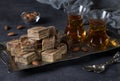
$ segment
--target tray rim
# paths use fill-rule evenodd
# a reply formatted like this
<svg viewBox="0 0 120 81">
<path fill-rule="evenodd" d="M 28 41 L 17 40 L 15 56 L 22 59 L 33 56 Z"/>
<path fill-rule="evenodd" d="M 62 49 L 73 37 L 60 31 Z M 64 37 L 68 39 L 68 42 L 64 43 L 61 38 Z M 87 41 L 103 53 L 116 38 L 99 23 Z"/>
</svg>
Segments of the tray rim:
<svg viewBox="0 0 120 81">
<path fill-rule="evenodd" d="M 8 66 L 7 64 L 8 72 L 13 72 L 25 70 L 39 67 L 42 67 L 53 64 L 67 61 L 70 61 L 82 58 L 83 57 L 85 57 L 91 55 L 95 55 L 95 54 L 107 52 L 112 50 L 120 48 L 120 46 L 116 47 L 114 47 L 103 51 L 99 51 L 88 53 L 85 54 L 74 58 L 69 59 L 61 60 L 55 62 L 43 64 L 44 65 L 33 66 L 28 68 L 20 69 L 12 69 L 10 68 L 12 64 L 9 62 Z M 9 59 L 11 59 L 13 62 L 12 56 L 11 58 L 11 55 Z"/>
</svg>

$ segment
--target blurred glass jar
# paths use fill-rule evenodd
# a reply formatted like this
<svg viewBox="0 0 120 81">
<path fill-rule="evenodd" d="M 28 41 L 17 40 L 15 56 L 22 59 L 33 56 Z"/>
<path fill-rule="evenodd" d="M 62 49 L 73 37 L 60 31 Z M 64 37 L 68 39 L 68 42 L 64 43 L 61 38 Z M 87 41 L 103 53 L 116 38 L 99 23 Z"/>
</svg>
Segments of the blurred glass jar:
<svg viewBox="0 0 120 81">
<path fill-rule="evenodd" d="M 31 12 L 22 12 L 21 16 L 25 23 L 34 24 L 38 22 L 40 18 L 40 13 L 35 11 Z"/>
<path fill-rule="evenodd" d="M 107 11 L 103 10 L 93 10 L 88 13 L 88 14 L 89 28 L 90 26 L 88 34 L 86 41 L 87 39 L 87 42 L 88 46 L 93 47 L 93 48 L 103 50 L 107 48 L 109 42 L 109 38 L 106 32 L 106 21 L 109 17 L 110 15 Z"/>
</svg>

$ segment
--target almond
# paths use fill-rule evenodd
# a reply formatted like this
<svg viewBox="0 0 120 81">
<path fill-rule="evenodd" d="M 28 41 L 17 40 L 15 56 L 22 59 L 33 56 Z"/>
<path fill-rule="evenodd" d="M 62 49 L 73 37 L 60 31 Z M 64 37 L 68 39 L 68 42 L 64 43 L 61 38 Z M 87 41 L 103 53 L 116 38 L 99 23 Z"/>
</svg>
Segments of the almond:
<svg viewBox="0 0 120 81">
<path fill-rule="evenodd" d="M 9 31 L 8 36 L 14 36 L 17 35 L 13 32 L 10 32 Z"/>
<path fill-rule="evenodd" d="M 87 47 L 83 47 L 80 49 L 84 52 L 88 52 L 89 51 Z"/>
<path fill-rule="evenodd" d="M 22 25 L 18 25 L 17 28 L 19 30 L 23 29 L 25 27 Z"/>
<path fill-rule="evenodd" d="M 74 52 L 78 52 L 80 49 L 80 47 L 73 47 L 72 50 Z"/>
<path fill-rule="evenodd" d="M 32 65 L 36 65 L 36 66 L 40 64 L 40 62 L 35 60 L 35 61 L 32 62 Z"/>
<path fill-rule="evenodd" d="M 5 25 L 4 28 L 4 30 L 9 30 L 11 28 L 7 25 Z"/>
</svg>

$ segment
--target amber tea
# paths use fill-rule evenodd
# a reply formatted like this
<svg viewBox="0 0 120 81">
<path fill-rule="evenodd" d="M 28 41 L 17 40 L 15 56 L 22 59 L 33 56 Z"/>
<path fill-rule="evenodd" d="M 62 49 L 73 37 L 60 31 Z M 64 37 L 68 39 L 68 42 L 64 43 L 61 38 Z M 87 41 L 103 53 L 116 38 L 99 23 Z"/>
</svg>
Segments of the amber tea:
<svg viewBox="0 0 120 81">
<path fill-rule="evenodd" d="M 83 20 L 81 16 L 79 15 L 69 15 L 68 17 L 68 21 L 67 26 L 65 30 L 65 34 L 66 34 L 68 38 L 74 42 L 80 42 L 81 43 L 84 39 L 86 35 L 86 32 L 84 31 L 83 24 Z"/>
<path fill-rule="evenodd" d="M 104 21 L 99 19 L 90 19 L 89 21 L 89 25 L 90 27 L 87 39 L 88 45 L 94 47 L 98 49 L 105 49 L 107 46 L 109 42 L 109 39 L 106 33 L 106 25 Z"/>
</svg>

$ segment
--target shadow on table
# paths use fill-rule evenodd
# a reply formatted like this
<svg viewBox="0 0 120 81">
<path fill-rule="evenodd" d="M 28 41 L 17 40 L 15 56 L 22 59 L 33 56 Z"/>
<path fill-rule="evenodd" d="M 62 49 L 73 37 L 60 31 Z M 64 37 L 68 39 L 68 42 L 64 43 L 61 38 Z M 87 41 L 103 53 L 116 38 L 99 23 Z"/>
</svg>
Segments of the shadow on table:
<svg viewBox="0 0 120 81">
<path fill-rule="evenodd" d="M 47 73 L 57 70 L 61 68 L 72 66 L 77 66 L 81 67 L 80 70 L 84 64 L 85 65 L 96 62 L 99 63 L 97 64 L 102 63 L 106 61 L 101 58 L 108 59 L 110 57 L 112 57 L 114 53 L 115 54 L 118 50 L 119 48 L 116 49 L 106 52 L 102 53 L 98 53 L 93 55 L 86 56 L 79 59 L 72 60 L 58 63 L 55 63 L 48 65 L 40 67 L 29 69 L 21 71 L 20 72 L 20 77 L 25 77 L 40 73 L 41 74 L 46 72 Z"/>
</svg>

